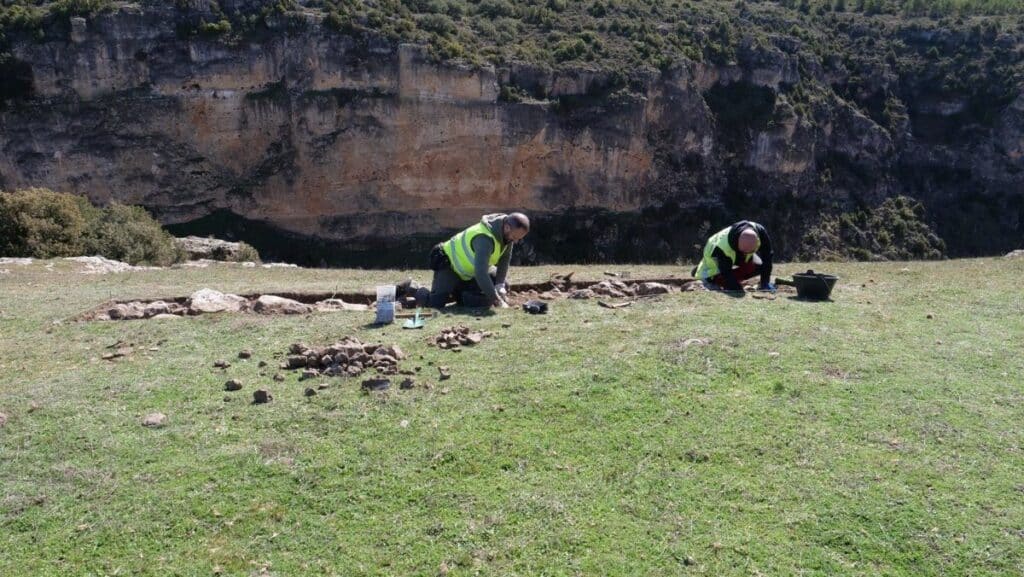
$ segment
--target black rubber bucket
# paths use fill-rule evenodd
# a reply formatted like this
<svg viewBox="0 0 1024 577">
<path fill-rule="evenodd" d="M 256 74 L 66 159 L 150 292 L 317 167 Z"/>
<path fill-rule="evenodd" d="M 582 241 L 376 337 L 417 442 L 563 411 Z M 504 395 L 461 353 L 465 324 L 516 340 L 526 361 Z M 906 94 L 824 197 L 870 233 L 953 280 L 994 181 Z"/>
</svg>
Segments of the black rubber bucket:
<svg viewBox="0 0 1024 577">
<path fill-rule="evenodd" d="M 776 285 L 783 285 L 794 286 L 797 290 L 797 294 L 798 298 L 809 300 L 822 301 L 829 300 L 832 291 L 838 279 L 837 276 L 827 274 L 817 273 L 809 269 L 806 273 L 798 273 L 792 276 L 794 280 L 790 281 L 783 279 L 776 279 Z"/>
</svg>

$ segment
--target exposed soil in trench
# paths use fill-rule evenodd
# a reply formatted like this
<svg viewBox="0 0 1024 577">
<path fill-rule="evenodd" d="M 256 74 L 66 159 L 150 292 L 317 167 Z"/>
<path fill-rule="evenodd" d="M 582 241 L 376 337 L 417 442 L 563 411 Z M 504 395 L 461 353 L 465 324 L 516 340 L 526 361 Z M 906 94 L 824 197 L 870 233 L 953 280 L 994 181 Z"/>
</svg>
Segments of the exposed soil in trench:
<svg viewBox="0 0 1024 577">
<path fill-rule="evenodd" d="M 220 312 L 239 312 L 253 314 L 307 314 L 317 312 L 360 311 L 372 310 L 376 304 L 376 294 L 356 292 L 278 292 L 272 293 L 226 294 L 205 289 L 190 296 L 107 301 L 74 317 L 76 321 L 165 319 L 173 317 L 183 317 Z M 556 275 L 546 282 L 512 284 L 509 288 L 509 301 L 516 306 L 531 299 L 552 300 L 567 298 L 625 298 L 651 296 L 672 292 L 691 290 L 701 285 L 696 279 L 671 277 L 649 278 L 613 278 L 600 281 L 576 281 L 569 275 Z M 399 298 L 399 304 L 407 308 L 415 308 L 415 299 L 408 297 Z M 204 291 L 211 294 L 199 295 Z"/>
</svg>

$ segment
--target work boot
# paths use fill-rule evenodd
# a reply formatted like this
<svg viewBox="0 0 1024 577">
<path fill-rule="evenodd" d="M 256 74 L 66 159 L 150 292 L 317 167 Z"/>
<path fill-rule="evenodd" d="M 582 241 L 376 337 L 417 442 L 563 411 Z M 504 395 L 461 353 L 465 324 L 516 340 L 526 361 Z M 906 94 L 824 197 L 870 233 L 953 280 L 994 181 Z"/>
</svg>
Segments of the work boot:
<svg viewBox="0 0 1024 577">
<path fill-rule="evenodd" d="M 429 305 L 430 297 L 430 289 L 423 287 L 415 289 L 415 295 L 417 307 L 426 307 Z"/>
<path fill-rule="evenodd" d="M 397 284 L 396 285 L 396 300 L 400 300 L 407 295 L 412 296 L 416 294 L 416 290 L 420 288 L 418 284 L 411 278 L 409 278 Z"/>
</svg>

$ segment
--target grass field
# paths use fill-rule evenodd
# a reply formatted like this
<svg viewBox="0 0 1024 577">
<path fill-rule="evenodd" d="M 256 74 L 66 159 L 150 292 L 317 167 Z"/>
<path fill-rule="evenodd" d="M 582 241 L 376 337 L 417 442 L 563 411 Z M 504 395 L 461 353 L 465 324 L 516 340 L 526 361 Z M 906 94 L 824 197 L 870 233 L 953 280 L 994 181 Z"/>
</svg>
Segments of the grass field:
<svg viewBox="0 0 1024 577">
<path fill-rule="evenodd" d="M 831 303 L 730 298 L 703 292 L 675 294 L 613 312 L 588 301 L 557 301 L 547 317 L 506 310 L 480 318 L 458 315 L 432 320 L 423 332 L 370 328 L 371 313 L 334 313 L 295 318 L 224 314 L 169 321 L 78 323 L 65 320 L 110 298 L 183 296 L 200 287 L 239 292 L 360 290 L 400 272 L 219 268 L 82 276 L 65 264 L 0 265 L 0 351 L 0 411 L 8 417 L 0 432 L 0 575 L 643 575 L 1022 575 L 1024 561 L 1024 258 L 929 263 L 814 265 L 842 276 Z M 295 372 L 276 383 L 270 375 L 292 341 L 325 346 L 347 335 L 401 346 L 434 387 L 366 395 L 355 379 L 325 379 L 331 386 L 308 400 Z M 427 337 L 459 322 L 498 333 L 472 349 L 455 354 L 426 346 Z M 515 268 L 516 281 L 569 270 L 598 279 L 607 267 Z M 118 340 L 135 345 L 132 354 L 112 362 L 100 358 Z M 169 417 L 163 429 L 142 428 L 142 416 L 159 410 Z M 677 267 L 615 267 L 640 274 L 686 274 Z M 262 386 L 274 394 L 270 404 L 250 405 L 251 392 Z M 228 377 L 245 382 L 240 393 L 222 391 Z M 453 377 L 438 383 L 436 365 L 450 366 Z M 225 372 L 211 367 L 217 358 L 233 362 Z M 780 274 L 797 272 L 807 265 L 781 265 Z M 243 347 L 255 351 L 250 361 L 235 358 Z M 259 360 L 271 363 L 260 377 Z"/>
</svg>

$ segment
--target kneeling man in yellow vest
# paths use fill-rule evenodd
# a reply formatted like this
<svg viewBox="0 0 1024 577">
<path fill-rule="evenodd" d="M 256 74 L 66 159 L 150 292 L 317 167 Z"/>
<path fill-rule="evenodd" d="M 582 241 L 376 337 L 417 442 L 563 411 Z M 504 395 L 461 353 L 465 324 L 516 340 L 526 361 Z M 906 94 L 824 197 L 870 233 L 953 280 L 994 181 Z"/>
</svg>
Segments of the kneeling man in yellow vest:
<svg viewBox="0 0 1024 577">
<path fill-rule="evenodd" d="M 743 291 L 742 282 L 759 274 L 760 278 L 759 289 L 775 292 L 775 286 L 769 282 L 773 266 L 773 255 L 770 238 L 765 228 L 758 223 L 744 220 L 723 229 L 710 237 L 705 246 L 702 260 L 693 271 L 693 275 L 703 281 L 706 287 L 713 290 Z"/>
<path fill-rule="evenodd" d="M 457 234 L 448 240 L 435 246 L 431 251 L 430 262 L 434 274 L 429 296 L 429 307 L 442 308 L 452 301 L 467 306 L 487 306 L 508 307 L 506 282 L 513 246 L 528 234 L 531 221 L 522 213 L 484 215 L 480 222 Z"/>
</svg>

